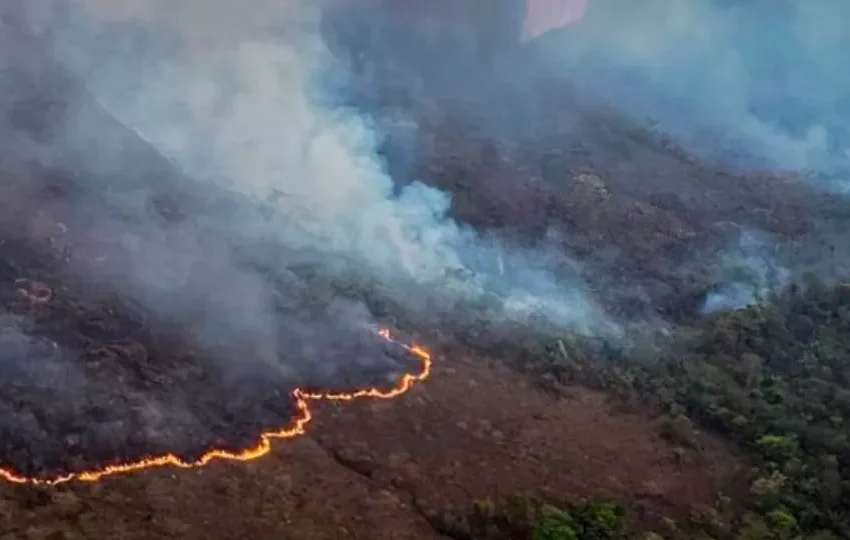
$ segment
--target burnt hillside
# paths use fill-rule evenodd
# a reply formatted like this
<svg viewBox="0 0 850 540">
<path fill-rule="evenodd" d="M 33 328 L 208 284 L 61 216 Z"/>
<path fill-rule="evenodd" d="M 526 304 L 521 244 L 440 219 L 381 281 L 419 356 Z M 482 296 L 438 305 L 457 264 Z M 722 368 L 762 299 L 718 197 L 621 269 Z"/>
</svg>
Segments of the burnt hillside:
<svg viewBox="0 0 850 540">
<path fill-rule="evenodd" d="M 425 24 L 421 18 L 409 17 L 394 27 L 398 34 L 381 33 L 369 44 L 339 41 L 335 53 L 342 59 L 357 57 L 364 63 L 352 81 L 353 104 L 376 117 L 387 135 L 384 150 L 389 169 L 398 183 L 419 179 L 452 193 L 454 217 L 480 229 L 504 231 L 522 243 L 537 243 L 557 229 L 563 249 L 585 264 L 591 285 L 609 295 L 614 308 L 639 316 L 655 312 L 658 304 L 699 295 L 722 279 L 711 267 L 721 251 L 734 247 L 740 234 L 755 230 L 782 247 L 781 257 L 801 259 L 812 269 L 831 275 L 840 271 L 846 261 L 833 255 L 847 209 L 842 201 L 812 192 L 794 175 L 743 173 L 704 163 L 649 129 L 623 118 L 606 104 L 581 93 L 566 80 L 552 76 L 535 61 L 532 48 L 518 48 L 498 56 L 493 63 L 472 62 L 462 54 L 441 57 L 439 64 L 424 44 L 410 52 L 412 26 Z M 0 37 L 11 54 L 3 56 L 3 124 L 3 167 L 6 171 L 96 191 L 93 185 L 138 192 L 171 218 L 179 217 L 177 203 L 200 208 L 218 201 L 199 201 L 179 187 L 192 182 L 135 133 L 114 119 L 65 69 L 50 58 L 40 41 L 6 24 Z M 366 27 L 350 24 L 348 30 L 368 33 Z M 501 12 L 506 19 L 515 18 L 509 5 Z M 123 163 L 144 164 L 127 170 Z M 401 17 L 395 10 L 385 16 Z"/>
<path fill-rule="evenodd" d="M 500 51 L 489 63 L 454 50 L 450 53 L 422 44 L 409 52 L 410 40 L 384 34 L 367 43 L 352 41 L 336 51 L 341 58 L 359 57 L 360 69 L 353 80 L 356 104 L 377 117 L 388 134 L 383 151 L 396 182 L 419 179 L 453 193 L 453 209 L 457 218 L 483 229 L 503 230 L 530 243 L 541 242 L 553 228 L 564 234 L 563 248 L 589 266 L 588 279 L 632 307 L 662 303 L 674 296 L 698 295 L 720 280 L 713 266 L 724 251 L 735 250 L 742 234 L 756 233 L 766 245 L 780 246 L 771 264 L 790 267 L 795 276 L 810 270 L 830 277 L 840 275 L 848 267 L 845 255 L 837 251 L 848 210 L 845 200 L 810 189 L 804 176 L 793 172 L 741 170 L 698 159 L 661 133 L 619 114 L 615 106 L 583 91 L 539 60 L 534 44 Z M 417 21 L 409 20 L 402 35 L 413 35 Z"/>
</svg>

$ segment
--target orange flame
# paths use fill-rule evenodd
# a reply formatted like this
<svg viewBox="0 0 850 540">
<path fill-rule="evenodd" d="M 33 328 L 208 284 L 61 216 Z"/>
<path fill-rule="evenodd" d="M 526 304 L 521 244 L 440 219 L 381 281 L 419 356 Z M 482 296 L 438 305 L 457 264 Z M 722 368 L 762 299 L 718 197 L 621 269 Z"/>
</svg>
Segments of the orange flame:
<svg viewBox="0 0 850 540">
<path fill-rule="evenodd" d="M 102 468 L 68 474 L 49 478 L 29 477 L 8 469 L 0 467 L 0 478 L 12 483 L 33 485 L 52 486 L 72 481 L 95 482 L 112 475 L 126 474 L 151 468 L 169 466 L 186 469 L 203 467 L 216 460 L 226 460 L 244 462 L 255 460 L 269 453 L 272 447 L 272 439 L 290 439 L 304 434 L 306 425 L 313 419 L 308 402 L 318 400 L 341 401 L 350 401 L 361 398 L 392 399 L 405 393 L 415 384 L 423 381 L 431 375 L 432 359 L 429 351 L 418 345 L 410 345 L 400 344 L 421 361 L 421 369 L 416 373 L 405 373 L 394 388 L 384 391 L 374 388 L 363 389 L 345 393 L 308 393 L 296 388 L 293 392 L 299 414 L 291 424 L 283 429 L 268 431 L 260 434 L 259 441 L 255 446 L 235 452 L 218 449 L 212 449 L 194 461 L 185 461 L 173 454 L 147 457 L 135 462 L 112 464 Z M 396 342 L 388 329 L 381 329 L 378 334 L 386 340 Z"/>
</svg>

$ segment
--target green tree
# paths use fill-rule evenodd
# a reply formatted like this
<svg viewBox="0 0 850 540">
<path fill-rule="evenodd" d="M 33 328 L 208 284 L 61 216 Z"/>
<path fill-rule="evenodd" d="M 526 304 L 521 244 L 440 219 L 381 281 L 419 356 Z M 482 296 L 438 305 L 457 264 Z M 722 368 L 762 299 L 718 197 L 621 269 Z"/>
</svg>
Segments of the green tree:
<svg viewBox="0 0 850 540">
<path fill-rule="evenodd" d="M 569 513 L 550 505 L 543 505 L 540 509 L 538 515 L 532 524 L 531 531 L 531 540 L 580 540 L 575 522 Z"/>
<path fill-rule="evenodd" d="M 581 540 L 610 540 L 622 537 L 625 529 L 625 522 L 623 513 L 621 507 L 613 503 L 598 501 L 594 501 L 587 505 L 580 514 L 580 519 L 582 526 Z"/>
<path fill-rule="evenodd" d="M 792 437 L 769 434 L 761 437 L 756 441 L 756 446 L 763 457 L 767 460 L 777 464 L 781 464 L 795 457 L 799 451 L 799 446 L 796 440 Z"/>
<path fill-rule="evenodd" d="M 785 509 L 776 509 L 767 514 L 767 520 L 774 537 L 778 540 L 790 540 L 798 535 L 799 529 L 798 522 L 794 516 Z"/>
</svg>

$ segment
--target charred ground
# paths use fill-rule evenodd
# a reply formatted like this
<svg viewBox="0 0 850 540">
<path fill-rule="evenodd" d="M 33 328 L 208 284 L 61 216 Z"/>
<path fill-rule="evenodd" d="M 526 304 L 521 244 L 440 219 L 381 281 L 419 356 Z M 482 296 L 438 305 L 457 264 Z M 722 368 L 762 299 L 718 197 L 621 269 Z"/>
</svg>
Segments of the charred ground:
<svg viewBox="0 0 850 540">
<path fill-rule="evenodd" d="M 98 257 L 90 231 L 73 231 L 58 218 L 74 182 L 46 183 L 39 188 L 33 178 L 24 183 L 9 176 L 3 188 L 5 213 L 0 241 L 0 293 L 3 303 L 1 339 L 3 347 L 2 372 L 4 422 L 0 424 L 4 445 L 2 465 L 22 475 L 46 479 L 171 453 L 190 463 L 214 448 L 234 452 L 257 446 L 260 434 L 291 426 L 301 414 L 293 390 L 339 392 L 363 388 L 392 388 L 404 372 L 419 373 L 422 363 L 399 345 L 384 340 L 373 332 L 335 327 L 326 318 L 326 310 L 319 303 L 279 306 L 280 318 L 290 317 L 293 309 L 306 325 L 329 334 L 314 337 L 314 354 L 343 357 L 340 370 L 310 370 L 311 363 L 289 362 L 283 357 L 272 363 L 253 362 L 251 348 L 242 349 L 242 362 L 251 369 L 228 369 L 214 358 L 219 352 L 203 347 L 169 324 L 104 284 L 93 283 L 81 277 L 71 262 L 79 257 Z M 14 209 L 24 189 L 29 192 L 27 211 Z M 304 343 L 284 342 L 282 346 L 299 355 Z M 103 251 L 113 258 L 122 254 L 113 247 Z M 65 212 L 66 222 L 74 226 L 73 216 Z"/>
</svg>

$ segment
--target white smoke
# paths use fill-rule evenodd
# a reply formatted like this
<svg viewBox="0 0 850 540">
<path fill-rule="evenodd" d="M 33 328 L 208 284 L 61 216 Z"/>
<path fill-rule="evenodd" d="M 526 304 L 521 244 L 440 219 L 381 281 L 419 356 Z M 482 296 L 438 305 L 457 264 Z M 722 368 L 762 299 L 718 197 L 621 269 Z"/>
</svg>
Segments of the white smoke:
<svg viewBox="0 0 850 540">
<path fill-rule="evenodd" d="M 775 251 L 778 243 L 755 232 L 745 231 L 740 236 L 736 249 L 725 253 L 720 262 L 719 284 L 707 295 L 702 310 L 704 314 L 745 308 L 769 297 L 771 293 L 788 285 L 792 276 L 789 270 L 781 265 Z"/>
<path fill-rule="evenodd" d="M 386 284 L 396 300 L 409 303 L 424 291 L 473 301 L 485 297 L 499 299 L 501 315 L 516 319 L 539 314 L 560 325 L 588 330 L 600 322 L 599 314 L 575 280 L 561 287 L 551 273 L 558 267 L 534 264 L 516 252 L 510 258 L 515 267 L 508 278 L 492 244 L 485 245 L 476 234 L 446 217 L 450 202 L 445 194 L 414 181 L 398 195 L 375 150 L 381 139 L 369 118 L 354 110 L 333 104 L 341 72 L 321 38 L 322 3 L 297 0 L 250 0 L 237 3 L 218 0 L 79 0 L 69 19 L 56 33 L 59 53 L 84 78 L 105 107 L 193 177 L 238 194 L 271 211 L 269 221 L 228 223 L 229 234 L 247 243 L 272 238 L 294 255 L 349 273 L 357 273 Z M 458 269 L 478 276 L 445 293 Z"/>
</svg>

